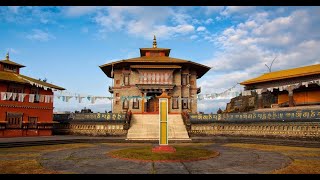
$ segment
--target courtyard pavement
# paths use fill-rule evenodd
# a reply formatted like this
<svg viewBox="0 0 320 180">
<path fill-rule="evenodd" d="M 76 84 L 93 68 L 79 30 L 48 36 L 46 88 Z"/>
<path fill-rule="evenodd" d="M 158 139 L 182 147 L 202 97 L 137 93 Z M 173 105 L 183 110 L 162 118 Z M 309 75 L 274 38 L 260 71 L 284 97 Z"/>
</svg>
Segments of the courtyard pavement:
<svg viewBox="0 0 320 180">
<path fill-rule="evenodd" d="M 42 153 L 38 160 L 42 167 L 49 170 L 54 170 L 63 173 L 90 174 L 259 174 L 270 173 L 275 170 L 283 168 L 287 166 L 292 162 L 291 158 L 283 154 L 276 152 L 242 148 L 231 147 L 223 146 L 227 143 L 235 143 L 273 144 L 273 145 L 309 147 L 320 148 L 320 141 L 310 141 L 279 139 L 275 139 L 244 137 L 192 137 L 194 146 L 200 142 L 208 142 L 200 148 L 217 151 L 220 153 L 217 157 L 205 160 L 201 160 L 188 162 L 147 162 L 127 160 L 113 158 L 107 155 L 109 151 L 137 146 L 137 144 L 125 140 L 125 137 L 98 137 L 76 136 L 48 136 L 46 137 L 27 137 L 5 138 L 0 138 L 0 148 L 9 147 L 17 143 L 21 143 L 21 146 L 32 146 L 36 141 L 38 145 L 55 144 L 66 144 L 64 141 L 68 143 L 80 142 L 93 144 L 91 146 L 71 149 L 67 149 Z M 149 140 L 148 144 L 157 145 L 157 141 L 151 142 Z M 47 143 L 54 140 L 57 143 Z M 176 143 L 170 143 L 173 145 Z"/>
<path fill-rule="evenodd" d="M 279 153 L 246 149 L 226 147 L 221 144 L 212 144 L 204 147 L 206 148 L 220 152 L 220 156 L 211 159 L 188 162 L 145 162 L 119 159 L 108 156 L 107 152 L 118 149 L 125 148 L 131 145 L 124 147 L 113 146 L 106 144 L 98 144 L 95 146 L 86 148 L 62 150 L 43 154 L 40 161 L 41 165 L 47 169 L 63 172 L 73 172 L 79 174 L 254 174 L 267 173 L 284 167 L 291 163 L 291 159 L 290 158 Z"/>
</svg>

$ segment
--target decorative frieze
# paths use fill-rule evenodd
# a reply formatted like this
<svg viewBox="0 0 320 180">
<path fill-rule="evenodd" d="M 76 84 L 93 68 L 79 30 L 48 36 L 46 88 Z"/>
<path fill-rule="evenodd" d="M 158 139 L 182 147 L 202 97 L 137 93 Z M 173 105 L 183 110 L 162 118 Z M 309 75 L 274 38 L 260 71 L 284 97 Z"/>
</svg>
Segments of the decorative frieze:
<svg viewBox="0 0 320 180">
<path fill-rule="evenodd" d="M 40 106 L 42 107 L 34 106 L 26 106 L 16 105 L 4 104 L 0 104 L 0 107 L 6 107 L 15 108 L 19 108 L 34 109 L 42 109 L 51 110 L 54 108 L 52 107 L 46 107 Z"/>
<path fill-rule="evenodd" d="M 320 139 L 320 121 L 316 122 L 280 122 L 264 123 L 266 122 L 245 124 L 241 123 L 222 123 L 200 124 L 192 124 L 190 130 L 188 131 L 190 136 L 210 136 L 214 135 L 239 136 L 252 136 L 273 137 L 296 138 L 311 138 Z"/>
<path fill-rule="evenodd" d="M 124 136 L 128 133 L 127 132 L 126 124 L 122 123 L 111 124 L 101 123 L 97 123 L 94 122 L 90 123 L 82 123 L 62 124 L 55 124 L 54 126 L 53 133 L 56 134 L 61 134 L 78 135 L 99 136 Z"/>
</svg>

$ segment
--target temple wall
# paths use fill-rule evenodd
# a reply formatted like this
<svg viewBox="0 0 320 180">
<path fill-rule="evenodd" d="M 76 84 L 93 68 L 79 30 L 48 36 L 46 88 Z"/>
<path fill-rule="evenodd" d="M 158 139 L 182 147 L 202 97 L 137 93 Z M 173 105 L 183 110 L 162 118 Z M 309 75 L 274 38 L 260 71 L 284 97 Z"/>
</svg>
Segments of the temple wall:
<svg viewBox="0 0 320 180">
<path fill-rule="evenodd" d="M 281 122 L 283 121 L 275 122 L 248 122 L 244 123 L 238 122 L 221 122 L 207 123 L 191 124 L 189 129 L 187 128 L 190 137 L 201 136 L 227 136 L 250 137 L 266 137 L 271 138 L 306 139 L 320 139 L 320 122 Z M 127 129 L 123 123 L 97 122 L 73 122 L 69 124 L 64 124 L 62 123 L 54 125 L 53 134 L 56 135 L 74 135 L 97 136 L 110 136 L 125 137 L 127 134 Z M 32 134 L 31 130 L 29 133 Z"/>
<path fill-rule="evenodd" d="M 176 85 L 173 90 L 173 93 L 171 94 L 170 95 L 174 97 L 181 97 L 181 71 L 177 70 L 178 71 L 174 71 L 173 76 L 173 83 L 176 84 Z M 172 99 L 170 99 L 169 102 L 170 106 L 169 113 L 181 113 L 181 101 L 178 101 L 178 109 L 172 109 Z"/>
<path fill-rule="evenodd" d="M 191 84 L 190 88 L 191 88 L 189 97 L 192 97 L 193 94 L 193 97 L 197 97 L 197 77 L 196 72 L 191 72 L 190 81 L 190 86 Z M 191 109 L 191 113 L 197 113 L 197 99 L 193 99 L 190 103 Z"/>
<path fill-rule="evenodd" d="M 52 124 L 50 128 L 44 128 L 44 126 L 50 126 L 45 123 L 52 123 L 53 115 L 53 103 L 37 102 L 29 102 L 29 95 L 31 90 L 31 86 L 27 85 L 23 85 L 23 93 L 27 94 L 23 102 L 10 100 L 0 100 L 0 137 L 8 137 L 31 136 L 47 136 L 51 135 Z M 7 113 L 20 113 L 22 114 L 21 118 L 19 117 L 20 120 L 17 120 L 16 127 L 7 127 L 9 126 L 7 117 Z M 29 117 L 37 118 L 37 126 L 32 128 L 28 127 L 27 123 L 29 123 Z M 53 93 L 50 89 L 46 90 L 43 89 L 39 89 L 39 95 L 53 95 Z M 8 83 L 0 82 L 0 92 L 7 92 Z"/>
<path fill-rule="evenodd" d="M 127 132 L 127 130 L 125 130 L 124 125 L 123 123 L 110 123 L 92 122 L 88 123 L 80 122 L 73 122 L 69 124 L 56 124 L 54 125 L 53 134 L 56 135 L 76 135 L 97 136 L 126 136 Z"/>
<path fill-rule="evenodd" d="M 113 113 L 119 113 L 124 111 L 122 107 L 123 107 L 123 103 L 121 100 L 121 96 L 142 96 L 141 91 L 135 85 L 140 83 L 140 76 L 138 71 L 130 71 L 129 82 L 130 86 L 122 86 L 123 82 L 123 74 L 122 70 L 114 70 L 114 78 L 113 91 L 114 89 L 113 97 L 115 98 L 113 101 Z M 173 73 L 173 82 L 176 86 L 174 87 L 173 92 L 169 96 L 180 97 L 191 97 L 191 95 L 195 95 L 196 98 L 197 90 L 197 85 L 196 72 L 190 72 L 189 81 L 190 86 L 185 85 L 181 86 L 181 78 L 182 72 L 189 73 L 189 71 L 185 71 L 175 70 Z M 169 100 L 169 113 L 181 113 L 182 111 L 187 111 L 188 109 L 182 109 L 182 103 L 180 99 L 178 102 L 178 109 L 172 109 L 172 99 Z M 139 109 L 133 109 L 133 101 L 129 101 L 129 109 L 134 113 L 142 113 L 142 102 L 143 101 L 139 100 Z M 195 113 L 197 112 L 197 101 L 188 101 L 188 106 L 190 112 Z M 117 96 L 117 92 L 118 94 L 118 99 Z M 118 85 L 117 83 L 118 80 Z"/>
<path fill-rule="evenodd" d="M 297 104 L 301 104 L 316 103 L 320 103 L 320 90 L 315 90 L 317 91 L 311 91 L 297 92 L 293 92 L 293 96 L 294 100 Z M 289 100 L 288 95 L 288 93 L 278 94 L 278 104 L 280 104 L 288 101 Z"/>
<path fill-rule="evenodd" d="M 51 136 L 52 134 L 52 130 L 51 128 L 49 129 L 0 129 L 0 136 L 1 138 L 14 137 L 34 136 Z"/>
<path fill-rule="evenodd" d="M 240 123 L 236 123 L 232 122 L 226 123 L 221 123 L 217 122 L 208 124 L 192 124 L 188 132 L 190 136 L 213 136 L 217 135 L 222 136 L 240 136 L 263 137 L 287 138 L 306 139 L 320 139 L 320 122 L 283 122 L 262 122 Z"/>
<path fill-rule="evenodd" d="M 139 83 L 139 74 L 135 71 L 131 71 L 129 77 L 129 85 L 127 86 L 123 86 L 123 74 L 121 70 L 117 70 L 114 74 L 114 83 L 113 88 L 114 86 L 114 91 L 113 95 L 115 99 L 113 101 L 113 112 L 115 113 L 119 113 L 124 111 L 123 106 L 123 101 L 121 101 L 121 96 L 142 96 L 141 92 L 140 91 L 135 85 L 135 84 Z M 130 110 L 134 113 L 141 113 L 142 111 L 142 103 L 140 99 L 139 104 L 139 109 L 133 109 L 133 101 L 129 101 L 129 110 Z M 119 98 L 116 98 L 117 93 L 119 93 Z M 118 79 L 119 83 L 117 85 L 117 81 Z M 117 102 L 118 100 L 118 104 Z"/>
</svg>

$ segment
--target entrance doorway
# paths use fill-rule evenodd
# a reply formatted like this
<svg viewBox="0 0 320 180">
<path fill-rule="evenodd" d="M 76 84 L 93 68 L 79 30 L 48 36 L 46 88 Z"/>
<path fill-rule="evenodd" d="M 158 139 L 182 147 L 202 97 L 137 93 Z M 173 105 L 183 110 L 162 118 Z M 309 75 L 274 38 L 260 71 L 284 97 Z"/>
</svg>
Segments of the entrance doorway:
<svg viewBox="0 0 320 180">
<path fill-rule="evenodd" d="M 152 98 L 146 101 L 148 102 L 145 102 L 145 112 L 148 112 L 159 113 L 159 99 L 155 97 L 161 95 L 161 93 L 147 93 L 146 96 L 152 96 Z"/>
</svg>

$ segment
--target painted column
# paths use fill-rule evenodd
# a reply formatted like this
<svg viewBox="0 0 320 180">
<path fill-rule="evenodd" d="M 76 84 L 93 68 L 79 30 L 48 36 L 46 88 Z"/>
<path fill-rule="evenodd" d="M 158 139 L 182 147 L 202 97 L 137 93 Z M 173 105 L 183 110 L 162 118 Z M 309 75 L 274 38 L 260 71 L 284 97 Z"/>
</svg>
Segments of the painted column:
<svg viewBox="0 0 320 180">
<path fill-rule="evenodd" d="M 263 105 L 263 99 L 262 94 L 258 94 L 258 109 L 263 109 L 264 108 Z"/>
<path fill-rule="evenodd" d="M 288 95 L 289 103 L 289 107 L 294 107 L 293 91 L 293 88 L 290 86 L 288 89 Z"/>
<path fill-rule="evenodd" d="M 187 85 L 190 84 L 189 78 L 189 74 L 187 74 L 186 82 L 187 81 L 186 83 Z"/>
<path fill-rule="evenodd" d="M 263 100 L 262 93 L 262 89 L 258 89 L 260 90 L 257 90 L 258 98 L 258 109 L 262 109 L 263 107 Z"/>
</svg>

